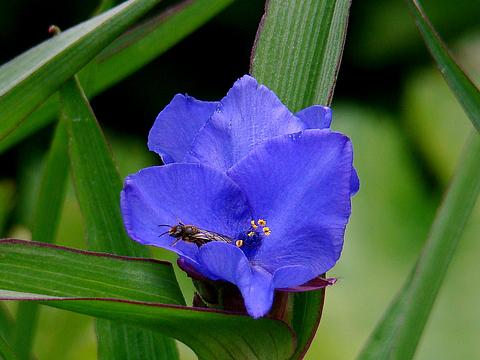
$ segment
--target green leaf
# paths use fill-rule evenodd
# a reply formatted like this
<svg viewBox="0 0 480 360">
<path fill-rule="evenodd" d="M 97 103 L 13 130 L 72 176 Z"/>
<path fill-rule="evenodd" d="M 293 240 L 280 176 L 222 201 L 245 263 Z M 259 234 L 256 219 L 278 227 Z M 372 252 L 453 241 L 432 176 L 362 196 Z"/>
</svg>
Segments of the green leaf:
<svg viewBox="0 0 480 360">
<path fill-rule="evenodd" d="M 0 304 L 0 337 L 2 337 L 7 340 L 10 341 L 12 337 L 12 333 L 15 328 L 15 323 L 8 309 L 2 304 Z"/>
<path fill-rule="evenodd" d="M 258 30 L 252 54 L 250 71 L 259 81 L 270 87 L 293 112 L 314 104 L 330 104 L 340 64 L 346 32 L 351 1 L 347 0 L 323 1 L 309 0 L 301 2 L 293 1 L 270 0 L 267 4 L 265 13 Z M 314 336 L 322 314 L 325 290 L 292 294 L 293 300 L 292 326 L 297 336 L 297 347 L 292 359 L 302 359 Z"/>
<path fill-rule="evenodd" d="M 421 254 L 408 279 L 368 341 L 359 357 L 363 360 L 374 359 L 412 359 L 437 295 L 439 291 L 452 258 L 480 191 L 480 136 L 475 132 L 465 148 L 452 182 L 439 209 L 431 229 L 430 234 Z"/>
<path fill-rule="evenodd" d="M 62 119 L 67 125 L 69 136 L 69 148 L 72 173 L 78 201 L 84 218 L 87 231 L 87 238 L 90 248 L 94 250 L 122 255 L 143 257 L 148 256 L 147 248 L 130 239 L 125 232 L 119 206 L 122 183 L 109 147 L 92 110 L 76 78 L 67 82 L 60 91 L 62 106 Z"/>
<path fill-rule="evenodd" d="M 3 289 L 63 297 L 98 297 L 124 299 L 147 302 L 168 303 L 179 305 L 184 305 L 180 289 L 174 278 L 173 268 L 170 263 L 156 260 L 139 258 L 132 258 L 72 249 L 54 245 L 30 241 L 8 239 L 0 241 L 0 255 L 2 260 L 0 264 L 1 282 Z"/>
<path fill-rule="evenodd" d="M 58 122 L 50 150 L 48 154 L 44 171 L 42 177 L 32 228 L 32 239 L 50 244 L 54 241 L 65 194 L 68 174 L 68 167 L 69 163 L 68 154 L 68 143 L 67 132 L 64 122 Z M 38 305 L 31 303 L 21 303 L 18 307 L 16 316 L 17 320 L 14 332 L 14 337 L 13 348 L 18 358 L 27 360 L 30 359 L 30 352 L 33 345 L 33 341 L 36 328 L 38 313 Z"/>
<path fill-rule="evenodd" d="M 454 60 L 431 24 L 417 0 L 409 0 L 408 3 L 418 28 L 432 56 L 436 62 L 443 76 L 474 125 L 479 132 L 480 130 L 480 92 L 469 78 Z"/>
<path fill-rule="evenodd" d="M 438 211 L 425 246 L 407 281 L 374 331 L 358 359 L 375 359 L 379 358 L 398 359 L 409 359 L 413 357 L 434 303 L 465 226 L 480 192 L 480 138 L 475 132 L 465 148 L 451 184 Z M 451 89 L 478 130 L 480 122 L 480 92 L 454 61 L 429 22 L 418 2 L 408 2 L 421 33 L 430 51 Z"/>
<path fill-rule="evenodd" d="M 109 11 L 74 27 L 40 44 L 0 67 L 0 140 L 14 130 L 20 122 L 56 91 L 62 84 L 76 73 L 134 22 L 161 0 L 131 0 L 123 3 Z"/>
<path fill-rule="evenodd" d="M 116 40 L 94 59 L 79 75 L 80 80 L 83 84 L 87 80 L 93 83 L 91 91 L 87 91 L 88 97 L 93 96 L 112 86 L 136 71 L 140 69 L 200 27 L 234 1 L 232 0 L 188 0 L 177 5 L 131 29 Z"/>
<path fill-rule="evenodd" d="M 176 301 L 179 290 L 176 283 L 168 280 L 173 272 L 172 267 L 165 263 L 153 260 L 122 257 L 111 255 L 81 251 L 62 247 L 18 240 L 2 240 L 0 244 L 0 288 L 12 291 L 0 291 L 0 298 L 4 300 L 36 300 L 51 306 L 104 318 L 143 326 L 176 338 L 188 345 L 201 359 L 216 360 L 228 360 L 251 359 L 272 360 L 287 359 L 293 350 L 293 336 L 289 327 L 283 322 L 267 319 L 255 320 L 248 316 L 220 312 L 207 309 L 181 307 Z M 171 302 L 175 305 L 165 305 L 164 302 Z"/>
<path fill-rule="evenodd" d="M 0 337 L 0 357 L 4 360 L 13 360 L 17 359 L 14 352 L 6 341 L 1 335 Z"/>
<path fill-rule="evenodd" d="M 297 346 L 294 354 L 290 359 L 302 359 L 305 355 L 314 337 L 320 322 L 322 314 L 325 297 L 325 289 L 318 290 L 309 292 L 293 294 L 293 310 L 292 327 L 297 336 Z"/>
<path fill-rule="evenodd" d="M 287 1 L 273 0 L 267 3 L 265 14 L 258 31 L 252 55 L 251 66 L 251 72 L 259 81 L 275 91 L 278 96 L 293 112 L 313 104 L 319 104 L 330 105 L 338 72 L 345 38 L 351 0 L 335 0 L 325 1 L 309 0 L 300 2 L 291 0 Z"/>
<path fill-rule="evenodd" d="M 47 158 L 41 181 L 39 193 L 34 215 L 32 230 L 32 240 L 49 243 L 54 242 L 56 233 L 65 195 L 69 168 L 68 145 L 68 135 L 65 122 L 58 122 Z"/>
<path fill-rule="evenodd" d="M 12 182 L 3 180 L 4 181 L 0 181 L 0 235 L 5 234 L 5 225 L 11 210 L 13 208 L 14 192 L 14 186 Z M 7 357 L 10 347 L 5 340 L 10 341 L 15 327 L 13 319 L 10 314 L 9 310 L 2 304 L 0 304 L 0 337 L 4 337 L 0 341 L 6 342 L 4 344 L 0 344 L 0 355 Z M 4 352 L 8 352 L 5 356 Z"/>
<path fill-rule="evenodd" d="M 78 200 L 84 218 L 87 231 L 87 240 L 91 249 L 106 252 L 131 256 L 144 257 L 148 256 L 147 248 L 131 240 L 125 233 L 119 206 L 122 183 L 107 143 L 76 77 L 64 85 L 60 91 L 60 96 L 62 104 L 62 120 L 67 124 L 69 135 L 71 167 Z M 102 359 L 113 359 L 128 353 L 132 357 L 144 357 L 150 359 L 161 359 L 176 358 L 175 344 L 172 339 L 163 338 L 158 334 L 154 334 L 146 330 L 102 320 L 98 320 L 97 325 L 97 331 L 99 343 L 99 353 Z M 161 353 L 166 346 L 170 349 L 167 353 Z M 170 274 L 171 281 L 175 281 L 174 273 Z M 180 293 L 178 299 L 183 302 L 183 297 Z"/>
<path fill-rule="evenodd" d="M 86 92 L 89 98 L 98 94 L 117 83 L 142 67 L 166 51 L 212 18 L 227 6 L 234 0 L 187 0 L 151 19 L 144 22 L 118 38 L 85 67 L 79 74 L 80 80 L 88 85 Z M 0 154 L 26 137 L 52 121 L 56 114 L 59 106 L 58 96 L 54 95 L 32 114 L 4 139 L 0 141 Z"/>
</svg>

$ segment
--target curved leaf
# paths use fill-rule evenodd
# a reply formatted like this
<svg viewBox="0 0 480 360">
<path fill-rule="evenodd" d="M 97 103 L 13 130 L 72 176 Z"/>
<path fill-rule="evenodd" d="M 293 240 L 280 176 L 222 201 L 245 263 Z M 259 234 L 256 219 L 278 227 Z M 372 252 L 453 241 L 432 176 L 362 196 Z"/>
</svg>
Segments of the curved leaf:
<svg viewBox="0 0 480 360">
<path fill-rule="evenodd" d="M 40 44 L 0 67 L 0 140 L 13 131 L 18 124 L 50 96 L 68 79 L 76 73 L 96 55 L 134 22 L 161 0 L 131 0 L 123 3 L 109 11 L 74 27 Z"/>
<path fill-rule="evenodd" d="M 62 120 L 67 126 L 69 138 L 69 150 L 72 174 L 78 201 L 85 221 L 89 246 L 93 250 L 129 256 L 149 256 L 148 248 L 137 243 L 130 239 L 125 232 L 120 212 L 120 192 L 122 188 L 122 182 L 108 144 L 78 81 L 74 78 L 70 80 L 61 88 L 60 93 L 62 104 Z"/>
<path fill-rule="evenodd" d="M 442 74 L 460 103 L 478 131 L 480 131 L 480 91 L 455 61 L 431 24 L 417 0 L 409 0 L 408 4 L 414 17 L 418 28 L 430 52 Z"/>
<path fill-rule="evenodd" d="M 80 81 L 89 80 L 89 73 L 94 73 L 92 89 L 86 89 L 89 96 L 95 95 L 112 86 L 141 68 L 172 47 L 204 24 L 233 2 L 235 0 L 186 0 L 171 8 L 131 29 L 117 39 L 96 57 L 79 75 Z"/>
<path fill-rule="evenodd" d="M 98 94 L 117 83 L 142 67 L 172 47 L 204 24 L 226 7 L 234 0 L 184 0 L 183 2 L 148 20 L 136 26 L 118 38 L 80 71 L 79 76 L 80 80 L 89 83 L 86 92 L 89 98 Z M 37 110 L 26 119 L 18 125 L 18 127 L 5 138 L 0 141 L 0 154 L 34 132 L 50 123 L 55 117 L 59 106 L 58 96 L 53 95 Z"/>
<path fill-rule="evenodd" d="M 66 189 L 67 182 L 69 161 L 68 156 L 68 143 L 67 132 L 64 122 L 59 122 L 56 129 L 49 152 L 46 159 L 45 169 L 42 175 L 40 189 L 35 207 L 35 211 L 32 229 L 32 238 L 38 241 L 49 243 L 54 242 Z M 18 306 L 16 314 L 16 326 L 14 330 L 14 337 L 13 348 L 18 358 L 27 360 L 30 359 L 30 353 L 33 343 L 36 328 L 38 313 L 38 306 L 34 304 L 23 303 Z"/>
<path fill-rule="evenodd" d="M 164 274 L 172 271 L 171 266 L 159 261 L 135 258 L 128 258 L 105 254 L 88 252 L 51 245 L 11 239 L 0 241 L 0 288 L 10 291 L 0 291 L 0 300 L 36 300 L 51 306 L 112 320 L 143 326 L 175 338 L 185 343 L 195 351 L 200 359 L 238 360 L 243 359 L 279 360 L 288 358 L 294 350 L 294 335 L 286 324 L 277 320 L 265 319 L 255 320 L 248 316 L 205 309 L 183 307 L 185 306 L 158 304 L 159 301 L 174 301 L 179 290 L 176 284 L 166 280 Z"/>
<path fill-rule="evenodd" d="M 409 359 L 413 357 L 454 253 L 480 192 L 480 135 L 473 133 L 463 153 L 450 186 L 438 211 L 426 243 L 409 277 L 370 337 L 359 356 L 359 359 L 376 359 L 380 358 L 397 359 Z M 417 1 L 409 1 L 408 3 L 425 42 L 451 89 L 478 130 L 480 123 L 480 92 L 454 61 L 436 33 Z"/>
<path fill-rule="evenodd" d="M 65 84 L 60 91 L 62 103 L 62 120 L 66 123 L 69 135 L 71 168 L 78 200 L 86 224 L 89 247 L 94 250 L 130 256 L 137 256 L 146 257 L 149 253 L 148 248 L 133 241 L 126 235 L 120 213 L 119 197 L 122 183 L 109 148 L 100 127 L 78 82 L 75 77 Z M 165 359 L 176 358 L 176 348 L 173 340 L 162 337 L 158 334 L 146 330 L 102 320 L 97 320 L 97 329 L 99 353 L 102 359 L 114 359 L 127 353 L 134 358 L 143 357 L 153 359 Z M 172 282 L 177 282 L 172 272 L 169 276 Z M 177 298 L 183 302 L 183 296 L 179 293 Z M 163 353 L 163 349 L 169 349 L 167 353 Z"/>
<path fill-rule="evenodd" d="M 295 352 L 291 359 L 302 359 L 305 355 L 310 345 L 314 338 L 322 316 L 325 297 L 325 288 L 319 290 L 293 294 L 293 308 L 292 327 L 297 336 L 297 347 Z"/>
<path fill-rule="evenodd" d="M 108 297 L 133 300 L 176 304 L 184 306 L 180 289 L 174 278 L 173 268 L 170 263 L 150 259 L 125 257 L 107 254 L 71 249 L 59 246 L 37 242 L 11 239 L 0 240 L 0 269 L 2 288 L 25 292 L 30 292 L 54 296 L 79 297 Z"/>
<path fill-rule="evenodd" d="M 62 102 L 62 120 L 68 128 L 71 166 L 78 201 L 86 224 L 89 247 L 99 251 L 134 256 L 146 257 L 149 253 L 147 248 L 143 247 L 129 239 L 124 230 L 119 207 L 119 196 L 122 184 L 109 148 L 98 123 L 75 77 L 64 85 L 60 91 L 60 95 Z M 133 358 L 164 359 L 174 359 L 178 357 L 176 347 L 172 339 L 164 338 L 160 334 L 126 324 L 120 324 L 100 319 L 96 322 L 98 342 L 98 352 L 101 359 L 114 359 L 127 353 Z M 164 274 L 166 280 L 168 275 L 169 281 L 176 283 L 174 274 Z M 177 299 L 183 303 L 183 296 L 178 292 Z M 176 303 L 173 301 L 163 301 L 169 303 Z"/>
<path fill-rule="evenodd" d="M 406 282 L 375 329 L 360 355 L 359 359 L 365 360 L 374 359 L 412 359 L 441 286 L 466 224 L 473 209 L 480 191 L 480 135 L 474 132 L 465 149 L 451 184 L 438 211 L 426 243 L 419 257 Z"/>
</svg>

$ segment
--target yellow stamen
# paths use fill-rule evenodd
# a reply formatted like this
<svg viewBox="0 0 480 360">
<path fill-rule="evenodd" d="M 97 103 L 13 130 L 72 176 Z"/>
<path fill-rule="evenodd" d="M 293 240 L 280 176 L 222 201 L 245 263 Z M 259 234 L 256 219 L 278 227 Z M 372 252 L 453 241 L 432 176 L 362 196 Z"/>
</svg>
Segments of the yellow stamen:
<svg viewBox="0 0 480 360">
<path fill-rule="evenodd" d="M 251 237 L 255 235 L 255 232 L 252 231 L 248 233 L 247 236 Z"/>
<path fill-rule="evenodd" d="M 265 226 L 263 229 L 264 234 L 267 236 L 269 236 L 271 234 L 271 230 L 270 228 Z"/>
<path fill-rule="evenodd" d="M 240 240 L 236 240 L 235 244 L 237 247 L 241 247 L 243 244 L 243 240 L 239 239 Z"/>
<path fill-rule="evenodd" d="M 262 227 L 266 225 L 266 220 L 262 219 L 259 219 L 258 221 L 258 225 L 262 226 Z"/>
<path fill-rule="evenodd" d="M 251 227 L 254 229 L 258 228 L 258 227 L 253 219 L 252 221 L 251 219 Z"/>
</svg>

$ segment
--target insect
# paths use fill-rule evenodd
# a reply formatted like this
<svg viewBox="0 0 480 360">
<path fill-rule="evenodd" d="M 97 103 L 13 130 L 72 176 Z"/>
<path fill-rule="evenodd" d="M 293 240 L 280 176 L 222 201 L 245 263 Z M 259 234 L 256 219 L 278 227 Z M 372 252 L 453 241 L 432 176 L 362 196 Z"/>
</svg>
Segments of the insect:
<svg viewBox="0 0 480 360">
<path fill-rule="evenodd" d="M 172 244 L 173 247 L 181 240 L 195 244 L 199 247 L 209 242 L 214 241 L 219 241 L 228 243 L 232 243 L 235 241 L 229 237 L 215 232 L 202 229 L 197 227 L 193 225 L 188 225 L 183 223 L 179 220 L 178 224 L 172 226 L 170 225 L 158 225 L 161 226 L 165 226 L 170 228 L 169 230 L 159 235 L 160 236 L 164 235 L 168 233 L 172 237 L 176 239 Z"/>
</svg>

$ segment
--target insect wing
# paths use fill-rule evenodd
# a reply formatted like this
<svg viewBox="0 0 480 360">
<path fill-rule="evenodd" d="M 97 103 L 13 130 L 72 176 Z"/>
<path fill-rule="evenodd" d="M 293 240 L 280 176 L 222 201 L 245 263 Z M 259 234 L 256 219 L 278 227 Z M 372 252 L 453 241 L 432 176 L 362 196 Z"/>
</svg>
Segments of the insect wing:
<svg viewBox="0 0 480 360">
<path fill-rule="evenodd" d="M 219 241 L 228 243 L 232 243 L 233 241 L 232 239 L 224 235 L 217 233 L 209 231 L 199 229 L 198 233 L 191 236 L 192 238 L 203 241 L 205 243 L 213 241 Z"/>
</svg>

